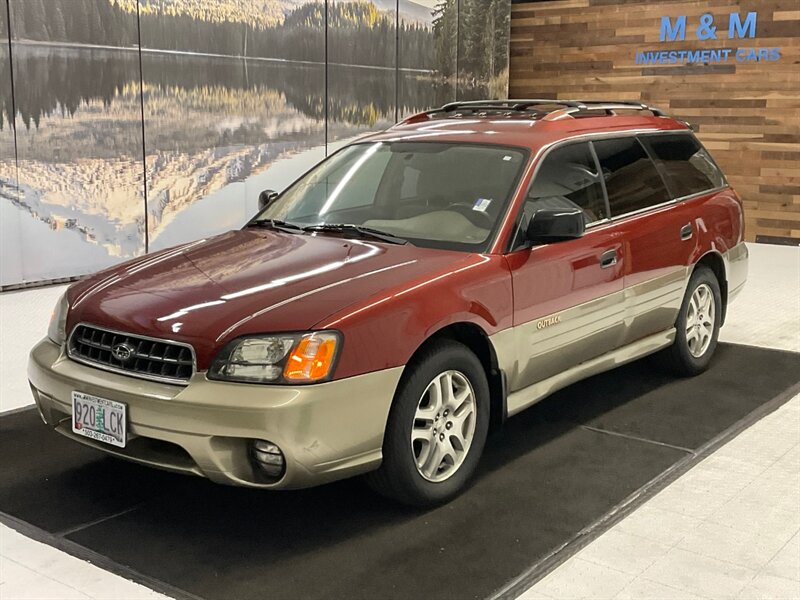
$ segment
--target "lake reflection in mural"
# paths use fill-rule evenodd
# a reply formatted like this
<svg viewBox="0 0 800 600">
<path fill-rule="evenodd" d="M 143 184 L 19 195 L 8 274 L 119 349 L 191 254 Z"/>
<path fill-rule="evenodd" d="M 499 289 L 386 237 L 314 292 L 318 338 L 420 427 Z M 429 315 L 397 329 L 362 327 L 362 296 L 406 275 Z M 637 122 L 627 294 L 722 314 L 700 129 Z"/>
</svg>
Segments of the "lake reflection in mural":
<svg viewBox="0 0 800 600">
<path fill-rule="evenodd" d="M 259 192 L 266 188 L 280 190 L 343 142 L 392 124 L 397 118 L 456 98 L 455 45 L 445 52 L 438 36 L 452 36 L 458 25 L 457 4 L 451 0 L 336 2 L 321 3 L 298 0 L 131 0 L 10 0 L 16 115 L 12 106 L 8 52 L 0 48 L 0 195 L 3 285 L 80 275 L 148 251 L 207 236 L 240 226 L 255 212 Z M 8 125 L 12 115 L 17 128 L 16 166 L 13 131 Z M 475 86 L 485 95 L 490 82 L 484 76 Z M 328 35 L 328 65 L 325 50 L 326 27 Z"/>
<path fill-rule="evenodd" d="M 15 206 L 19 214 L 24 280 L 49 279 L 90 272 L 144 252 L 143 212 L 144 206 L 140 108 L 137 55 L 133 52 L 28 46 L 14 42 L 14 78 L 27 84 L 15 86 L 18 174 L 18 198 Z"/>
<path fill-rule="evenodd" d="M 147 168 L 148 212 L 150 249 L 161 248 L 240 226 L 255 212 L 259 188 L 252 186 L 251 180 L 265 173 L 277 159 L 319 147 L 318 159 L 324 156 L 324 121 L 320 115 L 303 109 L 305 105 L 321 104 L 324 93 L 324 65 L 289 65 L 255 60 L 194 56 L 175 56 L 143 54 L 145 126 L 145 157 Z M 184 211 L 200 199 L 205 199 L 206 211 L 203 219 Z M 282 186 L 261 177 L 261 186 L 274 188 Z M 290 100 L 295 97 L 300 107 Z"/>
<path fill-rule="evenodd" d="M 10 55 L 8 49 L 8 25 L 7 8 L 4 3 L 0 3 L 0 257 L 0 286 L 5 285 L 22 280 L 22 264 L 19 221 L 21 215 L 14 207 L 13 203 L 17 200 L 16 171 L 13 119 Z"/>
<path fill-rule="evenodd" d="M 143 209 L 144 205 L 138 55 L 133 49 L 107 50 L 92 47 L 107 42 L 107 33 L 88 17 L 100 18 L 110 7 L 109 0 L 48 1 L 10 0 L 17 156 L 18 190 L 16 199 L 2 204 L 3 229 L 13 229 L 16 220 L 21 259 L 21 275 L 23 281 L 42 280 L 87 273 L 145 252 Z M 133 39 L 137 28 L 136 14 L 126 13 L 114 21 L 115 37 L 120 40 Z M 79 5 L 87 11 L 83 23 L 74 11 Z M 60 38 L 58 45 L 41 44 L 55 37 Z"/>
<path fill-rule="evenodd" d="M 401 75 L 398 80 L 398 120 L 408 116 L 421 108 L 432 108 L 456 100 L 455 80 L 457 53 L 457 42 L 455 38 L 455 28 L 450 29 L 453 39 L 448 41 L 443 36 L 446 22 L 457 24 L 457 2 L 422 0 L 415 2 L 409 0 L 398 0 L 399 15 L 398 60 Z"/>
</svg>

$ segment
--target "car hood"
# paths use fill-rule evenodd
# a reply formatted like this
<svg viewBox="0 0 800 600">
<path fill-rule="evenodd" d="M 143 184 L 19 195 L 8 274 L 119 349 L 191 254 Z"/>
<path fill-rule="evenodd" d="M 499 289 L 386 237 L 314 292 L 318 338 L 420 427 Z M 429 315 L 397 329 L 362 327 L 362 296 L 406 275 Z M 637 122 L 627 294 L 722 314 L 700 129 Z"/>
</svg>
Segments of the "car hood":
<svg viewBox="0 0 800 600">
<path fill-rule="evenodd" d="M 143 257 L 101 272 L 81 281 L 70 289 L 68 327 L 83 322 L 121 331 L 188 342 L 196 348 L 199 369 L 207 368 L 212 356 L 227 341 L 243 334 L 307 330 L 328 316 L 383 289 L 439 271 L 447 270 L 468 256 L 462 253 L 321 235 L 290 234 L 268 230 L 246 229 L 231 232 Z"/>
</svg>

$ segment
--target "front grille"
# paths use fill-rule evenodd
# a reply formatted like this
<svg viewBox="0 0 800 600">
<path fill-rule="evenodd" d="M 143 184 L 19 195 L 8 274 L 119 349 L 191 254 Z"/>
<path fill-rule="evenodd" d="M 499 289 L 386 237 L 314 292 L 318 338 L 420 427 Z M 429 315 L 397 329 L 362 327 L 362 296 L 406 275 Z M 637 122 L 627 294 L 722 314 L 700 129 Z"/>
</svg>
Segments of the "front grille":
<svg viewBox="0 0 800 600">
<path fill-rule="evenodd" d="M 71 334 L 68 346 L 69 356 L 75 360 L 109 370 L 143 378 L 179 383 L 187 383 L 194 371 L 194 355 L 191 346 L 175 342 L 113 331 L 79 323 Z"/>
</svg>

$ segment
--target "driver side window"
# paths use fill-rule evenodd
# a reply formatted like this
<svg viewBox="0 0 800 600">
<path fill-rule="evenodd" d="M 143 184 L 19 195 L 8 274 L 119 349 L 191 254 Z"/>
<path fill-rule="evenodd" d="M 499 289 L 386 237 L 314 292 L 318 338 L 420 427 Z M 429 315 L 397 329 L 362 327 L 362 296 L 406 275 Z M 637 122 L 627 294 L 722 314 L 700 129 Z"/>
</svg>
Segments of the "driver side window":
<svg viewBox="0 0 800 600">
<path fill-rule="evenodd" d="M 583 212 L 586 225 L 608 218 L 608 210 L 603 189 L 602 177 L 598 172 L 588 141 L 559 147 L 551 151 L 544 159 L 529 189 L 522 209 L 516 223 L 516 236 L 511 250 L 518 249 L 524 245 L 523 233 L 532 215 L 539 209 L 578 208 Z"/>
</svg>

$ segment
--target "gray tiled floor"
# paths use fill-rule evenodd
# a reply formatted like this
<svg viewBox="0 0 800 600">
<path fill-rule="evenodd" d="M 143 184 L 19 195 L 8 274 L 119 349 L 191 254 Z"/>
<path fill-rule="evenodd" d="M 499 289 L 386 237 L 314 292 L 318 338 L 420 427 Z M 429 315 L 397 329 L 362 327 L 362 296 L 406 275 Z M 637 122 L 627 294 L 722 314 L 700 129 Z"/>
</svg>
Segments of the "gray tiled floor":
<svg viewBox="0 0 800 600">
<path fill-rule="evenodd" d="M 521 599 L 630 598 L 689 599 L 693 598 L 800 599 L 800 395 L 738 436 L 556 569 L 522 595 Z M 732 306 L 721 337 L 725 341 L 800 351 L 800 249 L 751 245 L 751 273 L 747 287 Z"/>
<path fill-rule="evenodd" d="M 800 395 L 747 430 L 590 544 L 523 595 L 522 599 L 537 598 L 800 598 L 800 422 L 800 400 Z"/>
<path fill-rule="evenodd" d="M 715 598 L 800 598 L 800 414 L 800 398 L 795 399 L 739 436 L 584 549 L 525 594 L 524 598 Z M 122 599 L 165 598 L 154 592 L 48 546 L 40 544 L 0 525 L 0 599 L 10 600 L 18 598 L 95 598 Z M 749 285 L 732 307 L 722 335 L 723 340 L 800 351 L 800 249 L 753 245 Z M 44 335 L 49 315 L 60 289 L 50 288 L 0 295 L 0 323 L 3 344 L 0 348 L 0 412 L 30 403 L 25 375 L 26 349 Z"/>
</svg>

